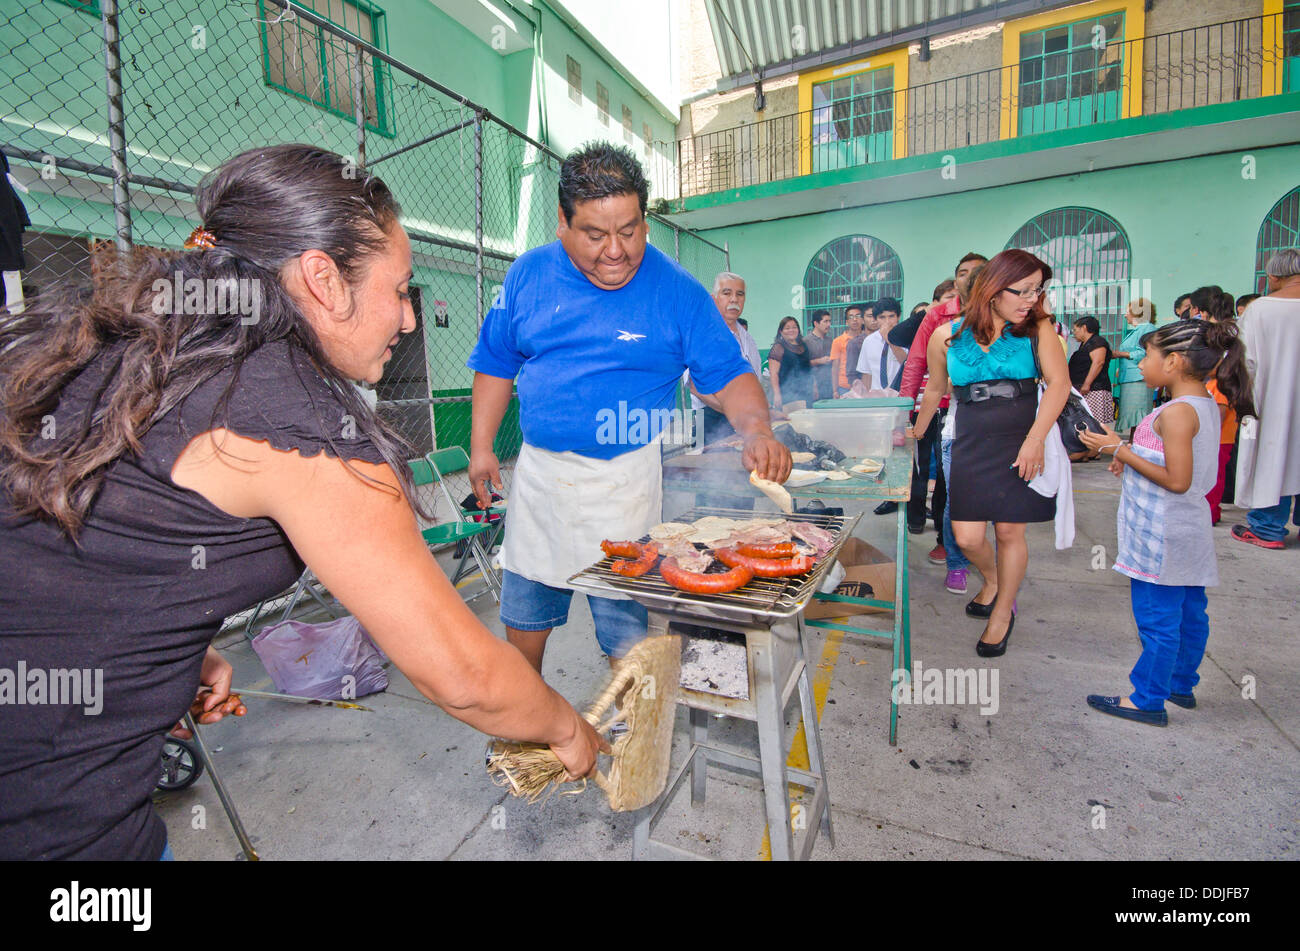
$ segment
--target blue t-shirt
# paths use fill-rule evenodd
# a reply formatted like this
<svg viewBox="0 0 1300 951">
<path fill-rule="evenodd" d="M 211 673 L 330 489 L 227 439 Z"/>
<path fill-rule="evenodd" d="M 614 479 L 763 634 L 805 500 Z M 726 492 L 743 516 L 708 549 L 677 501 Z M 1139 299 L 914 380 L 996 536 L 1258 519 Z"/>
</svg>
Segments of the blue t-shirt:
<svg viewBox="0 0 1300 951">
<path fill-rule="evenodd" d="M 687 271 L 649 244 L 633 279 L 617 290 L 601 290 L 574 266 L 558 240 L 520 255 L 509 270 L 497 302 L 487 315 L 467 364 L 470 369 L 495 377 L 517 380 L 521 426 L 526 443 L 552 451 L 567 451 L 607 460 L 652 442 L 670 422 L 678 383 L 687 368 L 699 392 L 713 394 L 744 373 L 753 373 L 707 291 Z"/>
</svg>

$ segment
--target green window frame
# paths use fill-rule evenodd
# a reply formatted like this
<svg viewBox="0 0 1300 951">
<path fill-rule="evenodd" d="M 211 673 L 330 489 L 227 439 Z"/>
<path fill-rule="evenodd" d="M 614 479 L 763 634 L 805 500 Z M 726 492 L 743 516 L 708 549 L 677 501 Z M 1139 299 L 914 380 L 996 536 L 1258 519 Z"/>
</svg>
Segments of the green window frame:
<svg viewBox="0 0 1300 951">
<path fill-rule="evenodd" d="M 1273 254 L 1286 249 L 1300 247 L 1300 186 L 1296 186 L 1276 203 L 1262 222 L 1257 237 L 1255 293 L 1268 294 L 1266 267 Z"/>
<path fill-rule="evenodd" d="M 812 171 L 848 167 L 887 160 L 893 157 L 894 98 L 894 68 L 890 65 L 816 83 L 812 87 Z"/>
<path fill-rule="evenodd" d="M 55 0 L 57 2 L 75 9 L 98 17 L 102 15 L 102 11 L 98 0 Z"/>
<path fill-rule="evenodd" d="M 596 95 L 597 117 L 599 122 L 603 125 L 608 126 L 610 118 L 609 111 L 609 94 L 607 88 L 597 80 L 596 85 Z"/>
<path fill-rule="evenodd" d="M 1129 299 L 1151 295 L 1139 292 L 1131 278 L 1131 244 L 1124 228 L 1111 216 L 1096 209 L 1077 206 L 1067 206 L 1052 209 L 1035 216 L 1013 234 L 1005 247 L 1027 250 L 1047 263 L 1054 271 L 1048 289 L 1050 308 L 1068 332 L 1078 316 L 1094 316 L 1099 321 L 1102 336 L 1116 347 L 1127 331 L 1125 316 Z"/>
<path fill-rule="evenodd" d="M 269 12 L 264 0 L 258 0 L 265 84 L 341 117 L 355 122 L 351 74 L 352 53 L 355 47 L 329 31 L 296 17 L 285 16 L 278 6 Z M 351 35 L 387 53 L 386 13 L 367 0 L 294 0 Z M 388 64 L 365 52 L 361 53 L 364 127 L 389 139 L 396 135 L 391 109 L 392 85 Z"/>
<path fill-rule="evenodd" d="M 1077 127 L 1120 118 L 1123 81 L 1124 33 L 1125 24 L 1123 10 L 1023 33 L 1020 37 L 1019 92 L 1020 134 Z"/>
<path fill-rule="evenodd" d="M 1283 92 L 1293 92 L 1300 91 L 1300 0 L 1287 0 L 1283 8 L 1282 27 L 1282 38 L 1284 67 Z"/>
<path fill-rule="evenodd" d="M 581 104 L 583 99 L 582 90 L 581 65 L 571 56 L 566 56 L 566 74 L 569 92 L 569 98 L 576 104 Z"/>
<path fill-rule="evenodd" d="M 832 312 L 833 335 L 838 335 L 846 326 L 845 311 L 852 304 L 862 305 L 884 297 L 903 298 L 903 269 L 899 256 L 889 244 L 873 236 L 861 234 L 852 234 L 839 237 L 826 244 L 813 255 L 806 269 L 804 279 L 804 326 L 808 327 L 814 312 L 823 308 Z"/>
</svg>

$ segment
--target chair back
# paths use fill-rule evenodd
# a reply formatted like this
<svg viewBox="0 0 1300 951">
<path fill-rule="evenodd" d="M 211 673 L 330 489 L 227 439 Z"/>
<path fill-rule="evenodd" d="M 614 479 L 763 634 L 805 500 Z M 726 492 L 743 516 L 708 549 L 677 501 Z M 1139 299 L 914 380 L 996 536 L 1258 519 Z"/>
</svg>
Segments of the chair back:
<svg viewBox="0 0 1300 951">
<path fill-rule="evenodd" d="M 446 476 L 467 470 L 469 465 L 469 459 L 463 447 L 454 446 L 445 449 L 437 450 L 427 453 L 423 460 L 431 473 L 431 481 L 436 482 L 444 498 L 457 519 L 461 521 L 468 521 L 460 505 L 451 495 L 446 483 Z"/>
</svg>

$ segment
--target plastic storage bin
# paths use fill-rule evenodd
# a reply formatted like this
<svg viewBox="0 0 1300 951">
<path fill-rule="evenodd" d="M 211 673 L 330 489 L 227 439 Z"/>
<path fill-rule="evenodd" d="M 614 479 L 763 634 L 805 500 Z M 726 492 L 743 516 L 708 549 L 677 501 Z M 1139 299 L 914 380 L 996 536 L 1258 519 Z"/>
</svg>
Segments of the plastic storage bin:
<svg viewBox="0 0 1300 951">
<path fill-rule="evenodd" d="M 894 446 L 901 445 L 912 400 L 897 398 L 821 401 L 812 409 L 790 412 L 791 426 L 812 438 L 830 443 L 849 456 L 857 458 L 868 457 L 883 459 L 891 453 Z"/>
</svg>

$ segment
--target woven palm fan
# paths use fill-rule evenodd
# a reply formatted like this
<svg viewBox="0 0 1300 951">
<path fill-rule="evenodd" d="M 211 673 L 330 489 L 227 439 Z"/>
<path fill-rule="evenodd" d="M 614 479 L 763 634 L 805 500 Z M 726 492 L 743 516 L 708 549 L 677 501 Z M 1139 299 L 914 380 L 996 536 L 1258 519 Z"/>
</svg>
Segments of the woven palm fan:
<svg viewBox="0 0 1300 951">
<path fill-rule="evenodd" d="M 609 770 L 596 773 L 595 782 L 606 793 L 612 811 L 632 811 L 652 803 L 667 786 L 676 702 L 680 677 L 681 645 L 678 635 L 663 635 L 643 639 L 621 660 L 609 684 L 583 716 L 603 735 L 609 734 L 612 751 Z M 565 780 L 567 770 L 549 747 L 540 744 L 495 740 L 488 757 L 487 770 L 497 785 L 508 786 L 514 795 L 533 802 L 555 791 Z M 625 694 L 622 709 L 611 712 L 616 699 Z"/>
</svg>

